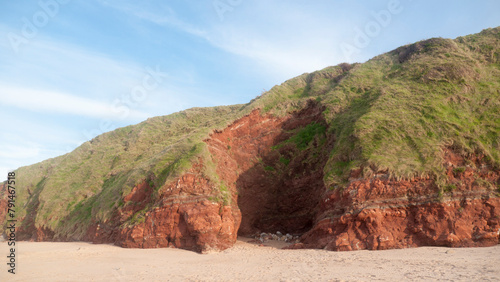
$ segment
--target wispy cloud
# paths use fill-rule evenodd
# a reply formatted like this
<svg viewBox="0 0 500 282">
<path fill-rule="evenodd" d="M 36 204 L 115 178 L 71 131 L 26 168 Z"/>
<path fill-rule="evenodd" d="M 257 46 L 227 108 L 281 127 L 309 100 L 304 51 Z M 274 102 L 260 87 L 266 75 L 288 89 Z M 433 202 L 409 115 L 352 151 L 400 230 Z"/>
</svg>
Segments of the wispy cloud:
<svg viewBox="0 0 500 282">
<path fill-rule="evenodd" d="M 119 114 L 119 110 L 114 108 L 110 103 L 106 103 L 82 97 L 75 96 L 70 94 L 53 91 L 48 91 L 25 88 L 15 87 L 0 84 L 1 102 L 3 104 L 37 112 L 56 114 L 75 115 L 96 118 L 105 118 L 113 120 L 119 120 L 123 119 Z M 149 115 L 132 109 L 128 117 L 134 120 L 139 120 L 146 119 Z"/>
<path fill-rule="evenodd" d="M 226 27 L 213 32 L 213 36 L 206 39 L 213 45 L 230 53 L 246 57 L 251 59 L 261 67 L 263 71 L 271 71 L 280 77 L 284 79 L 304 73 L 314 71 L 325 67 L 334 62 L 335 57 L 340 58 L 335 52 L 331 42 L 325 42 L 320 37 L 315 43 L 315 45 L 305 42 L 301 43 L 283 39 L 274 41 L 270 41 L 256 34 L 254 30 L 247 30 L 243 27 Z"/>
<path fill-rule="evenodd" d="M 144 71 L 141 67 L 133 63 L 120 60 L 86 49 L 45 37 L 40 36 L 17 55 L 6 45 L 0 45 L 0 74 L 1 72 L 0 82 L 21 85 L 38 89 L 55 88 L 78 95 L 89 97 L 100 97 L 112 95 L 116 95 L 121 91 L 131 88 L 136 81 L 141 79 Z M 0 26 L 2 33 L 7 31 Z"/>
<path fill-rule="evenodd" d="M 207 39 L 207 30 L 195 26 L 179 19 L 174 10 L 165 4 L 161 4 L 153 10 L 152 7 L 147 7 L 141 3 L 140 4 L 128 2 L 124 3 L 104 2 L 102 4 L 125 13 L 134 17 L 160 25 L 165 26 L 174 27 L 187 33 L 193 35 Z"/>
<path fill-rule="evenodd" d="M 0 156 L 0 181 L 7 178 L 7 173 L 10 171 L 28 163 L 33 163 L 47 158 L 52 155 L 44 153 L 41 145 L 35 142 L 28 141 L 21 136 L 14 134 L 1 132 L 0 135 Z"/>
<path fill-rule="evenodd" d="M 168 6 L 163 5 L 155 10 L 136 4 L 117 5 L 108 3 L 107 5 L 123 12 L 130 16 L 162 26 L 176 29 L 204 40 L 210 45 L 223 51 L 250 59 L 264 71 L 270 72 L 282 79 L 309 71 L 320 69 L 333 64 L 340 63 L 343 59 L 338 48 L 339 33 L 325 26 L 325 18 L 319 19 L 300 19 L 305 16 L 301 13 L 300 8 L 290 4 L 280 17 L 270 16 L 275 22 L 259 23 L 259 7 L 247 8 L 246 14 L 256 14 L 255 21 L 250 24 L 242 21 L 226 22 L 206 20 L 199 26 L 184 21 Z M 267 34 L 266 25 L 273 25 L 274 34 Z M 215 13 L 212 9 L 208 9 L 209 12 Z M 275 28 L 279 25 L 283 28 Z"/>
<path fill-rule="evenodd" d="M 12 106 L 21 109 L 41 113 L 57 114 L 67 116 L 80 116 L 94 118 L 104 118 L 112 120 L 121 120 L 128 123 L 142 121 L 151 115 L 132 108 L 125 118 L 117 112 L 113 101 L 129 93 L 134 86 L 138 85 L 146 74 L 145 68 L 125 60 L 114 58 L 77 46 L 40 35 L 37 39 L 24 48 L 19 54 L 14 54 L 7 43 L 0 44 L 0 74 L 0 104 Z M 0 31 L 5 34 L 10 28 L 0 25 Z"/>
<path fill-rule="evenodd" d="M 114 53 L 101 53 L 88 46 L 77 45 L 41 34 L 24 46 L 19 53 L 15 53 L 6 39 L 0 39 L 0 104 L 3 110 L 0 114 L 0 128 L 8 128 L 9 135 L 0 132 L 0 180 L 5 178 L 7 171 L 15 168 L 69 152 L 83 142 L 104 131 L 99 129 L 102 121 L 111 121 L 108 131 L 117 127 L 142 121 L 152 115 L 138 105 L 130 106 L 125 117 L 124 112 L 117 112 L 117 104 L 113 102 L 129 94 L 134 87 L 141 84 L 147 72 L 146 68 L 139 63 L 114 56 Z M 7 34 L 13 28 L 0 24 L 0 34 Z"/>
<path fill-rule="evenodd" d="M 24 145 L 12 145 L 6 144 L 8 145 L 2 146 L 2 150 L 0 150 L 0 158 L 8 158 L 27 159 L 32 158 L 38 156 L 40 152 L 40 148 L 34 146 L 32 146 L 36 144 L 29 144 L 28 146 Z"/>
</svg>

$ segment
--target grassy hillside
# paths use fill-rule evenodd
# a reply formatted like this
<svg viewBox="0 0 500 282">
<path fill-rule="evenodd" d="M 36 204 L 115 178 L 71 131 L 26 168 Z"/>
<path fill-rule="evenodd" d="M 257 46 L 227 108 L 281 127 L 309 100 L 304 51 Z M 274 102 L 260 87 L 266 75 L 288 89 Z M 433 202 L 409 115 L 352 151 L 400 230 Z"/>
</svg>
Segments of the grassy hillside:
<svg viewBox="0 0 500 282">
<path fill-rule="evenodd" d="M 300 76 L 272 89 L 268 94 L 258 100 L 256 104 L 277 114 L 299 107 L 305 99 L 316 99 L 326 106 L 325 117 L 329 124 L 329 134 L 334 134 L 337 140 L 328 164 L 325 168 L 327 187 L 345 183 L 350 170 L 362 167 L 365 176 L 369 176 L 375 172 L 387 170 L 395 177 L 407 177 L 427 175 L 438 177 L 443 173 L 441 151 L 443 147 L 450 146 L 466 155 L 474 153 L 484 154 L 491 164 L 499 169 L 500 162 L 500 28 L 485 30 L 478 34 L 452 39 L 436 38 L 401 47 L 393 51 L 376 57 L 363 64 L 335 66 L 313 73 Z"/>
<path fill-rule="evenodd" d="M 242 114 L 241 105 L 223 107 L 205 108 L 194 108 L 167 116 L 151 118 L 139 124 L 118 129 L 101 135 L 82 145 L 71 153 L 30 166 L 18 168 L 18 207 L 27 207 L 17 211 L 17 217 L 22 217 L 29 213 L 36 213 L 35 221 L 38 225 L 61 231 L 72 229 L 76 222 L 83 233 L 92 218 L 98 222 L 109 219 L 113 210 L 122 204 L 122 197 L 130 192 L 134 185 L 146 180 L 158 190 L 167 180 L 171 179 L 189 167 L 195 156 L 203 156 L 208 154 L 203 141 L 214 128 L 223 127 Z M 217 182 L 216 177 L 208 164 L 206 174 Z"/>
<path fill-rule="evenodd" d="M 436 38 L 405 46 L 374 58 L 363 64 L 343 64 L 291 79 L 244 105 L 209 108 L 194 108 L 167 116 L 152 118 L 137 125 L 125 127 L 99 136 L 81 146 L 71 153 L 30 166 L 18 168 L 19 184 L 18 213 L 20 217 L 31 213 L 37 226 L 45 226 L 63 234 L 77 223 L 81 227 L 74 236 L 80 236 L 92 219 L 99 222 L 110 218 L 111 212 L 122 204 L 121 200 L 138 182 L 147 180 L 157 189 L 189 167 L 198 157 L 202 157 L 206 165 L 206 175 L 214 181 L 218 181 L 203 141 L 213 129 L 222 128 L 255 108 L 261 108 L 263 112 L 281 116 L 303 107 L 308 99 L 314 99 L 325 105 L 324 117 L 328 123 L 327 134 L 335 135 L 336 141 L 325 169 L 325 184 L 332 189 L 345 185 L 351 169 L 363 168 L 363 174 L 367 177 L 378 171 L 386 170 L 394 177 L 411 177 L 417 175 L 428 175 L 438 178 L 443 174 L 441 150 L 445 147 L 452 147 L 464 154 L 484 154 L 491 165 L 500 169 L 500 27 L 452 40 Z"/>
</svg>

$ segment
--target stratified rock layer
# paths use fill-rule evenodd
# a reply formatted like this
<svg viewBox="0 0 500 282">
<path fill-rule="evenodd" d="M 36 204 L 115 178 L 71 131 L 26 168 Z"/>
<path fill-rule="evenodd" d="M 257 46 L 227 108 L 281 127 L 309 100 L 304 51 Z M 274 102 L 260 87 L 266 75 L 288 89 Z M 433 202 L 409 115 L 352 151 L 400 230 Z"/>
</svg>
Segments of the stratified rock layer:
<svg viewBox="0 0 500 282">
<path fill-rule="evenodd" d="M 151 196 L 153 191 L 146 180 L 123 198 L 125 204 L 117 212 L 110 222 L 93 224 L 84 239 L 97 243 L 112 242 L 124 247 L 148 248 L 173 247 L 202 252 L 213 250 L 221 250 L 231 247 L 236 240 L 237 233 L 246 235 L 259 231 L 280 231 L 301 234 L 312 227 L 314 217 L 317 213 L 321 195 L 325 190 L 322 171 L 327 159 L 325 154 L 320 157 L 313 157 L 308 150 L 301 151 L 293 146 L 285 146 L 277 151 L 271 148 L 293 135 L 292 131 L 303 127 L 314 122 L 327 126 L 321 115 L 323 108 L 317 103 L 310 101 L 304 109 L 282 118 L 261 114 L 259 110 L 255 110 L 232 124 L 222 131 L 216 131 L 205 141 L 216 165 L 217 173 L 223 183 L 213 184 L 203 174 L 203 165 L 201 158 L 188 172 L 161 188 L 159 197 L 155 201 Z M 293 158 L 282 176 L 268 171 L 265 166 L 277 166 L 279 152 Z M 125 224 L 130 217 L 145 208 L 144 218 L 130 226 Z M 211 196 L 218 195 L 221 189 L 226 189 L 229 197 L 224 201 L 215 201 Z M 301 177 L 289 177 L 293 173 L 300 173 Z M 315 143 L 314 148 L 321 150 L 321 146 Z"/>
<path fill-rule="evenodd" d="M 210 151 L 218 164 L 217 172 L 225 182 L 233 193 L 237 192 L 238 205 L 242 214 L 242 222 L 238 233 L 242 235 L 249 235 L 258 232 L 274 232 L 278 231 L 295 234 L 300 234 L 310 229 L 322 195 L 326 188 L 323 182 L 323 168 L 327 160 L 328 153 L 331 143 L 325 136 L 318 136 L 323 139 L 323 144 L 319 144 L 319 139 L 313 139 L 309 148 L 301 150 L 291 143 L 286 141 L 304 127 L 311 124 L 326 127 L 326 123 L 322 117 L 323 107 L 316 102 L 310 101 L 303 109 L 283 118 L 261 115 L 259 110 L 255 110 L 249 115 L 236 121 L 221 132 L 215 132 L 207 141 Z"/>
<path fill-rule="evenodd" d="M 88 233 L 87 239 L 96 243 L 113 242 L 123 247 L 138 248 L 153 248 L 170 247 L 181 248 L 201 252 L 207 252 L 213 250 L 222 250 L 230 247 L 236 242 L 237 232 L 241 218 L 239 210 L 236 206 L 227 205 L 209 200 L 208 195 L 214 194 L 217 188 L 201 173 L 202 163 L 197 163 L 186 173 L 164 187 L 158 199 L 153 203 L 151 198 L 152 190 L 146 181 L 135 187 L 130 194 L 124 197 L 125 204 L 110 223 L 93 225 Z M 140 221 L 132 226 L 124 224 L 129 217 L 143 209 L 147 210 Z"/>
<path fill-rule="evenodd" d="M 355 179 L 343 190 L 330 191 L 324 195 L 314 227 L 301 237 L 301 242 L 294 248 L 322 248 L 339 251 L 367 249 L 377 250 L 423 246 L 438 246 L 461 247 L 490 246 L 499 243 L 500 225 L 500 198 L 491 183 L 498 183 L 500 176 L 498 171 L 493 171 L 483 162 L 481 157 L 469 157 L 468 161 L 473 161 L 474 168 L 469 166 L 464 169 L 455 169 L 465 164 L 465 159 L 449 150 L 444 151 L 449 182 L 453 184 L 441 191 L 432 179 L 418 178 L 410 180 L 389 180 L 385 174 L 369 179 Z"/>
</svg>

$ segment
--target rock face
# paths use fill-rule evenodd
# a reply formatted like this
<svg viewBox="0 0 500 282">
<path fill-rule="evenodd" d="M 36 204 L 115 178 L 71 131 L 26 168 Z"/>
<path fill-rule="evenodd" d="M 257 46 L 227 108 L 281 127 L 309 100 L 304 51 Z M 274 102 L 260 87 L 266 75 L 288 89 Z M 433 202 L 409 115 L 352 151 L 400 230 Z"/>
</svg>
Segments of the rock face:
<svg viewBox="0 0 500 282">
<path fill-rule="evenodd" d="M 115 243 L 124 247 L 144 248 L 173 247 L 202 252 L 213 250 L 221 250 L 231 247 L 236 240 L 237 234 L 250 235 L 256 232 L 275 232 L 279 230 L 287 233 L 301 234 L 310 229 L 318 209 L 321 196 L 324 191 L 322 168 L 327 161 L 326 154 L 318 157 L 318 151 L 327 150 L 327 146 L 316 144 L 310 149 L 301 151 L 294 145 L 288 143 L 276 150 L 272 147 L 285 141 L 293 135 L 293 130 L 298 130 L 312 123 L 326 126 L 321 114 L 323 109 L 319 104 L 310 101 L 304 109 L 282 118 L 274 117 L 270 115 L 261 115 L 260 110 L 255 110 L 248 115 L 236 121 L 221 131 L 216 131 L 205 141 L 216 165 L 217 171 L 229 195 L 226 202 L 215 202 L 207 195 L 215 195 L 218 188 L 202 174 L 203 164 L 200 160 L 186 173 L 164 187 L 156 202 L 152 203 L 151 197 L 153 190 L 146 181 L 137 186 L 123 198 L 125 204 L 117 212 L 110 222 L 92 225 L 84 239 L 96 243 Z M 143 217 L 134 225 L 128 226 L 124 224 L 127 219 L 141 210 L 146 210 Z M 286 156 L 290 162 L 280 168 L 280 157 Z M 295 174 L 302 177 L 290 177 Z"/>
<path fill-rule="evenodd" d="M 370 179 L 354 179 L 345 190 L 330 191 L 323 196 L 320 209 L 313 228 L 301 237 L 301 243 L 293 247 L 300 248 L 324 248 L 328 250 L 342 251 L 366 249 L 377 250 L 423 246 L 439 246 L 460 247 L 491 246 L 499 243 L 500 225 L 500 200 L 490 183 L 498 183 L 500 178 L 499 172 L 490 170 L 480 156 L 467 159 L 474 161 L 474 168 L 464 166 L 466 160 L 449 149 L 444 151 L 449 180 L 453 185 L 441 193 L 433 180 L 421 178 L 409 180 L 390 180 L 382 174 Z"/>
<path fill-rule="evenodd" d="M 158 203 L 154 203 L 155 208 L 147 208 L 152 205 L 151 198 L 153 188 L 144 182 L 134 188 L 129 194 L 124 197 L 124 207 L 119 209 L 117 213 L 109 223 L 94 225 L 90 228 L 86 239 L 95 243 L 113 242 L 122 247 L 139 248 L 149 248 L 172 247 L 186 249 L 204 253 L 213 250 L 222 250 L 231 247 L 236 241 L 237 231 L 241 218 L 238 207 L 233 205 L 226 205 L 209 200 L 207 196 L 214 193 L 217 188 L 201 174 L 202 163 L 197 163 L 186 173 L 170 183 L 159 197 Z M 141 210 L 145 210 L 143 217 L 134 225 L 128 226 L 124 224 L 129 217 Z"/>
<path fill-rule="evenodd" d="M 327 159 L 316 153 L 311 163 L 312 152 L 302 152 L 293 146 L 284 146 L 277 150 L 270 149 L 291 137 L 286 133 L 314 122 L 322 123 L 320 106 L 311 101 L 306 108 L 288 117 L 279 119 L 268 116 L 262 116 L 256 111 L 229 126 L 223 131 L 214 133 L 208 142 L 211 152 L 218 164 L 218 173 L 228 184 L 232 193 L 238 191 L 238 204 L 242 214 L 242 221 L 238 234 L 249 235 L 258 232 L 275 232 L 279 230 L 294 234 L 303 234 L 301 242 L 291 248 L 318 248 L 337 251 L 367 249 L 376 250 L 422 246 L 448 246 L 455 247 L 488 246 L 499 243 L 500 225 L 500 199 L 491 183 L 499 183 L 500 174 L 485 163 L 483 156 L 469 156 L 465 158 L 456 154 L 450 148 L 444 149 L 444 156 L 448 187 L 438 187 L 434 180 L 429 178 L 416 178 L 409 180 L 389 179 L 387 172 L 375 172 L 375 176 L 367 179 L 359 178 L 360 171 L 352 171 L 349 185 L 343 190 L 328 190 L 323 183 L 323 167 Z M 277 167 L 278 159 L 284 154 L 290 159 L 289 166 L 277 172 L 266 171 L 266 167 Z M 325 154 L 333 140 L 327 140 L 321 152 Z"/>
<path fill-rule="evenodd" d="M 300 234 L 310 229 L 322 194 L 326 190 L 323 181 L 323 168 L 327 160 L 326 152 L 329 147 L 329 140 L 322 136 L 324 144 L 319 145 L 319 140 L 314 139 L 312 148 L 301 150 L 294 144 L 285 142 L 295 133 L 291 133 L 312 124 L 326 127 L 326 123 L 322 117 L 323 108 L 317 103 L 310 101 L 304 109 L 283 118 L 277 118 L 270 116 L 262 116 L 257 109 L 249 115 L 235 122 L 220 132 L 216 132 L 206 141 L 215 160 L 218 165 L 217 172 L 227 184 L 232 193 L 238 192 L 237 201 L 242 214 L 242 222 L 238 233 L 242 235 L 250 235 L 256 232 L 275 232 L 280 230 L 287 233 Z"/>
<path fill-rule="evenodd" d="M 157 199 L 153 199 L 154 189 L 145 181 L 134 187 L 131 192 L 123 197 L 124 205 L 117 209 L 110 221 L 91 224 L 82 240 L 97 243 L 113 243 L 123 247 L 136 248 L 154 248 L 169 247 L 180 248 L 204 253 L 214 250 L 223 250 L 229 248 L 236 242 L 237 232 L 241 219 L 240 211 L 236 205 L 226 205 L 211 200 L 209 196 L 215 193 L 219 189 L 205 177 L 201 171 L 203 166 L 201 160 L 184 174 L 168 184 Z M 34 223 L 36 212 L 18 220 L 24 224 L 17 230 L 18 240 L 43 241 L 72 241 L 75 239 L 58 236 L 51 229 L 44 227 L 37 227 Z M 131 225 L 128 219 L 135 215 L 136 219 Z M 0 206 L 6 206 L 6 200 L 1 199 Z M 35 210 L 39 203 L 34 201 Z M 142 210 L 140 217 L 136 214 Z M 2 209 L 3 213 L 8 209 Z"/>
</svg>

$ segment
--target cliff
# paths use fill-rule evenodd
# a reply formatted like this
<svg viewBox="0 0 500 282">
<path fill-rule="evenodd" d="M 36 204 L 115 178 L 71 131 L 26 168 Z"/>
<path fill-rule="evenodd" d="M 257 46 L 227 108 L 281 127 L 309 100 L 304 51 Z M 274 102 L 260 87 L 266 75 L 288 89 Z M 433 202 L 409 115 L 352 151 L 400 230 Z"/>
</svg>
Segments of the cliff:
<svg viewBox="0 0 500 282">
<path fill-rule="evenodd" d="M 18 239 L 38 241 L 63 241 L 80 240 L 143 248 L 173 247 L 202 252 L 230 248 L 238 235 L 280 231 L 300 236 L 300 242 L 290 248 L 322 248 L 330 250 L 384 249 L 435 245 L 457 247 L 494 245 L 500 241 L 500 29 L 492 28 L 477 34 L 451 39 L 435 38 L 404 46 L 360 64 L 342 64 L 288 80 L 244 105 L 191 109 L 166 116 L 154 118 L 98 136 L 68 154 L 16 170 L 17 190 L 16 214 L 19 222 Z M 6 205 L 6 189 L 0 190 L 0 207 Z M 6 209 L 0 209 L 0 219 L 4 220 Z"/>
</svg>

